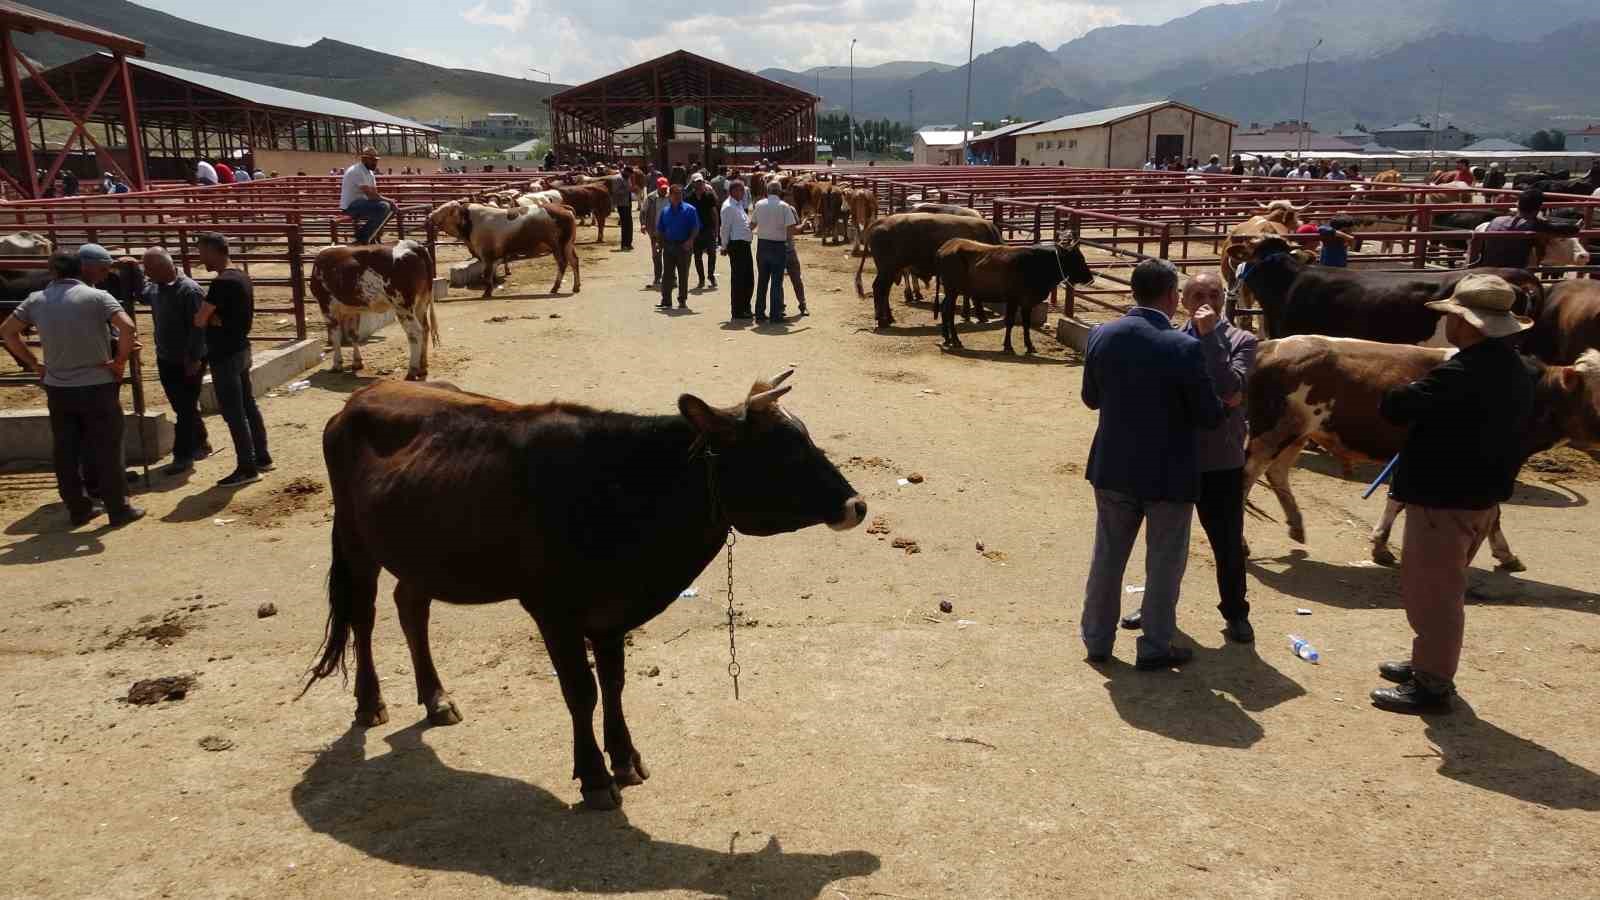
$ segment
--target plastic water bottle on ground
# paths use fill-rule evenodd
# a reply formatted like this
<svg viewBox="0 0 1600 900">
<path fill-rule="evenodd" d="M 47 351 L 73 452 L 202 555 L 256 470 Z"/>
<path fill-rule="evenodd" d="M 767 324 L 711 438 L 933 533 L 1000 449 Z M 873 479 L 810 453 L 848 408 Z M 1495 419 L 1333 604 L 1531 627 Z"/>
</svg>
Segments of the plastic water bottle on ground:
<svg viewBox="0 0 1600 900">
<path fill-rule="evenodd" d="M 1316 664 L 1320 659 L 1320 653 L 1306 639 L 1297 635 L 1288 635 L 1292 651 L 1303 660 Z"/>
</svg>

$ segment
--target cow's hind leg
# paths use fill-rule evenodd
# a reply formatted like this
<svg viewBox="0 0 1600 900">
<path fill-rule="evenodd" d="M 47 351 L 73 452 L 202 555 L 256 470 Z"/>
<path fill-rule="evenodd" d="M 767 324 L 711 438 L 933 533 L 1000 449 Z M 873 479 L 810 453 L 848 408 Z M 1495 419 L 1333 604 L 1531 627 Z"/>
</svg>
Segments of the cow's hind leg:
<svg viewBox="0 0 1600 900">
<path fill-rule="evenodd" d="M 414 584 L 401 580 L 395 588 L 394 597 L 399 619 L 411 655 L 418 693 L 418 703 L 426 708 L 429 722 L 435 725 L 451 725 L 459 723 L 462 719 L 460 712 L 443 687 L 432 658 L 428 632 L 431 602 L 431 598 Z"/>
<path fill-rule="evenodd" d="M 555 668 L 572 721 L 574 749 L 574 778 L 579 778 L 584 805 L 591 809 L 605 810 L 614 809 L 621 804 L 621 794 L 605 764 L 605 760 L 593 734 L 593 714 L 597 699 L 596 681 L 589 669 L 583 635 L 574 623 L 556 620 L 540 620 L 536 617 L 547 652 Z M 524 608 L 530 607 L 525 599 Z"/>
<path fill-rule="evenodd" d="M 1008 316 L 1015 307 L 1019 325 L 1022 330 L 1026 353 L 1030 356 L 1036 352 L 1031 336 L 1031 311 L 1036 304 L 1024 304 L 1020 305 L 1008 302 L 1007 306 Z"/>
<path fill-rule="evenodd" d="M 1289 484 L 1289 473 L 1306 441 L 1303 437 L 1282 450 L 1266 469 L 1267 480 L 1282 506 L 1286 518 L 1290 539 L 1298 543 L 1304 543 L 1306 539 L 1303 517 Z"/>
<path fill-rule="evenodd" d="M 606 752 L 609 756 L 615 782 L 620 786 L 639 785 L 649 778 L 649 773 L 632 741 L 623 713 L 622 696 L 625 680 L 624 634 L 618 633 L 592 638 L 603 713 L 603 733 Z"/>
<path fill-rule="evenodd" d="M 357 703 L 355 718 L 357 726 L 375 726 L 385 724 L 388 720 L 386 705 L 382 699 L 372 646 L 372 637 L 375 623 L 377 584 L 379 569 L 378 565 L 364 566 L 350 565 L 348 571 L 350 598 L 350 614 L 356 665 L 355 692 Z"/>
<path fill-rule="evenodd" d="M 481 298 L 486 299 L 492 298 L 496 280 L 495 273 L 495 266 L 496 260 L 494 256 L 486 253 L 480 258 L 483 265 L 483 271 L 485 274 L 485 288 Z"/>
<path fill-rule="evenodd" d="M 1488 535 L 1488 539 L 1493 556 L 1498 561 L 1497 570 L 1507 572 L 1521 572 L 1526 571 L 1526 567 L 1511 549 L 1502 529 L 1502 517 L 1497 506 L 1494 522 Z"/>
<path fill-rule="evenodd" d="M 341 324 L 336 319 L 329 319 L 327 325 L 328 339 L 333 356 L 331 372 L 343 372 L 343 356 L 342 352 L 343 336 L 343 330 Z"/>
<path fill-rule="evenodd" d="M 1385 508 L 1380 520 L 1374 528 L 1370 538 L 1372 560 L 1379 565 L 1388 566 L 1398 565 L 1398 561 L 1389 546 L 1393 526 L 1405 506 L 1391 497 L 1387 497 Z"/>
<path fill-rule="evenodd" d="M 426 337 L 426 329 L 413 310 L 405 308 L 397 304 L 394 310 L 408 339 L 409 361 L 406 380 L 412 381 L 422 380 L 424 376 L 423 365 Z"/>
<path fill-rule="evenodd" d="M 1007 301 L 1005 308 L 1004 320 L 1005 332 L 1002 349 L 1004 353 L 1010 355 L 1015 353 L 1012 338 L 1012 331 L 1017 307 L 1015 303 Z M 1028 347 L 1031 353 L 1032 348 Z"/>
</svg>

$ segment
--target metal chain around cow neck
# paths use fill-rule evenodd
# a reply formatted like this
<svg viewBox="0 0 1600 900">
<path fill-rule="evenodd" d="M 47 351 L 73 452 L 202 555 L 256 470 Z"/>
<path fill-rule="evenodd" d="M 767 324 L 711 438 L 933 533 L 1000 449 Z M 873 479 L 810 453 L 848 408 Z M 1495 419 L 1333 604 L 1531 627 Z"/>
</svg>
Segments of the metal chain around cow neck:
<svg viewBox="0 0 1600 900">
<path fill-rule="evenodd" d="M 741 670 L 737 660 L 735 643 L 736 623 L 734 576 L 734 550 L 737 540 L 737 534 L 730 520 L 727 525 L 725 544 L 727 549 L 727 613 L 730 661 L 728 665 L 728 672 L 733 681 L 735 700 L 739 699 L 738 678 Z M 703 437 L 696 441 L 691 453 L 697 450 L 704 455 L 707 469 L 708 489 L 712 516 L 715 520 L 724 514 L 717 489 L 715 466 L 717 453 L 706 445 Z"/>
</svg>

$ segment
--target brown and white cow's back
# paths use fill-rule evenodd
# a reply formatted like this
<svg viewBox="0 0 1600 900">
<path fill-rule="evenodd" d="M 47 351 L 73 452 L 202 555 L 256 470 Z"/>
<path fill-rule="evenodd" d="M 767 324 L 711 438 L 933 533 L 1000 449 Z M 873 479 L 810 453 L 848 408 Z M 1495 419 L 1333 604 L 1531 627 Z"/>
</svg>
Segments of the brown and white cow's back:
<svg viewBox="0 0 1600 900">
<path fill-rule="evenodd" d="M 393 245 L 333 246 L 321 250 L 314 261 L 310 278 L 311 288 L 327 323 L 334 371 L 343 370 L 342 345 L 347 334 L 352 347 L 354 372 L 363 368 L 358 335 L 359 317 L 365 313 L 381 314 L 393 310 L 408 338 L 410 353 L 407 380 L 423 380 L 427 375 L 427 342 L 440 340 L 434 307 L 431 261 L 426 248 L 416 241 L 404 240 Z"/>
</svg>

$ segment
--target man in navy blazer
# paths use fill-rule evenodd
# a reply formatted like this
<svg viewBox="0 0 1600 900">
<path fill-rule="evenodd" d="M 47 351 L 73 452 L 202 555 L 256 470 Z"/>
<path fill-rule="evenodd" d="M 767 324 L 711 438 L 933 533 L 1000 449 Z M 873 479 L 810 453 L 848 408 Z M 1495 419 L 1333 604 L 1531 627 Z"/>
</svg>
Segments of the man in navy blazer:
<svg viewBox="0 0 1600 900">
<path fill-rule="evenodd" d="M 1193 312 L 1198 338 L 1174 330 L 1171 319 L 1179 305 L 1177 270 L 1165 260 L 1141 261 L 1130 278 L 1136 306 L 1122 319 L 1097 327 L 1089 335 L 1081 395 L 1087 407 L 1101 411 L 1085 477 L 1095 486 L 1097 527 L 1082 619 L 1082 635 L 1091 663 L 1108 661 L 1115 640 L 1125 567 L 1141 525 L 1148 520 L 1145 588 L 1142 598 L 1142 631 L 1137 643 L 1137 668 L 1149 670 L 1181 665 L 1193 657 L 1191 649 L 1172 646 L 1180 584 L 1186 567 L 1192 512 L 1200 490 L 1198 434 L 1223 422 L 1226 410 L 1207 371 L 1208 358 L 1229 352 L 1215 330 L 1218 314 L 1207 305 Z"/>
</svg>

